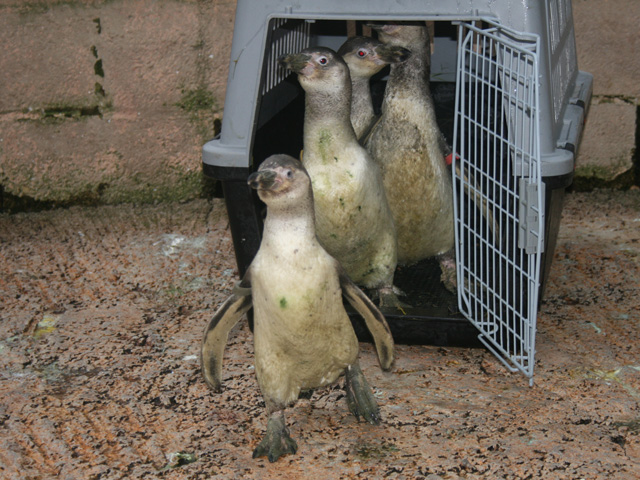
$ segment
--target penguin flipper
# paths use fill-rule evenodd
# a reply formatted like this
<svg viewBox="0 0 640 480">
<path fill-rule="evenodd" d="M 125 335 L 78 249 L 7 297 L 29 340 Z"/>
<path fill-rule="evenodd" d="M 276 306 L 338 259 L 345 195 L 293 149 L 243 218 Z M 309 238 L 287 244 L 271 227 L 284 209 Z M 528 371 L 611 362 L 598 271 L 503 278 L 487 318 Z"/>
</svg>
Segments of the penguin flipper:
<svg viewBox="0 0 640 480">
<path fill-rule="evenodd" d="M 377 352 L 380 365 L 383 370 L 389 370 L 394 360 L 394 345 L 393 338 L 388 325 L 384 316 L 376 306 L 352 280 L 348 276 L 341 266 L 338 270 L 340 283 L 343 295 L 364 319 L 368 329 L 373 337 Z"/>
<path fill-rule="evenodd" d="M 252 306 L 252 301 L 249 271 L 242 281 L 234 287 L 232 294 L 217 311 L 205 330 L 201 347 L 201 364 L 203 377 L 208 386 L 216 392 L 221 392 L 222 363 L 224 351 L 230 331 L 240 319 Z"/>
</svg>

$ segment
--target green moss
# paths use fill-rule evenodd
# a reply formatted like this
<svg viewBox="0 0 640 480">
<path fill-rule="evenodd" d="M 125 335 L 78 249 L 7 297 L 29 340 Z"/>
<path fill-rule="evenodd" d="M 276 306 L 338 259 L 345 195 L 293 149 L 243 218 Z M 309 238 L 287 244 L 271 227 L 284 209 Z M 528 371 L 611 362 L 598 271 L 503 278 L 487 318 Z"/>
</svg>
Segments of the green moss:
<svg viewBox="0 0 640 480">
<path fill-rule="evenodd" d="M 94 73 L 99 76 L 103 78 L 105 77 L 105 73 L 104 72 L 102 59 L 99 59 L 95 62 L 94 67 Z"/>
<path fill-rule="evenodd" d="M 83 117 L 92 116 L 102 116 L 99 105 L 79 105 L 51 104 L 41 110 L 43 119 L 73 119 L 78 120 Z"/>
<path fill-rule="evenodd" d="M 171 285 L 163 292 L 170 302 L 174 303 L 178 301 L 185 293 L 184 289 L 178 285 Z"/>
<path fill-rule="evenodd" d="M 280 308 L 283 309 L 287 308 L 288 303 L 285 297 L 281 297 L 279 301 Z"/>
<path fill-rule="evenodd" d="M 384 442 L 380 445 L 376 445 L 370 444 L 365 443 L 358 446 L 355 450 L 356 455 L 362 459 L 381 459 L 385 457 L 394 452 L 398 452 L 399 451 L 398 447 L 393 444 Z"/>
<path fill-rule="evenodd" d="M 98 193 L 94 187 L 92 191 L 99 194 L 93 197 L 86 195 L 84 199 L 73 198 L 74 204 L 93 204 L 144 203 L 179 202 L 186 201 L 201 197 L 202 185 L 202 172 L 188 172 L 177 175 L 169 173 L 159 173 L 159 178 L 165 178 L 162 182 L 152 184 L 147 181 L 142 181 L 135 176 L 131 178 L 132 183 L 113 182 L 109 184 Z"/>
<path fill-rule="evenodd" d="M 176 174 L 163 173 L 158 176 L 166 178 L 164 182 L 157 184 L 151 184 L 138 181 L 138 186 L 133 189 L 131 185 L 115 186 L 110 186 L 104 193 L 103 199 L 105 203 L 145 203 L 178 202 L 186 201 L 202 197 L 203 173 L 200 171 L 179 174 L 176 180 Z"/>
<path fill-rule="evenodd" d="M 106 113 L 112 110 L 112 104 L 110 99 L 106 98 L 106 94 L 100 84 L 96 82 L 95 87 L 96 95 L 85 98 L 57 101 L 46 104 L 40 107 L 26 109 L 22 112 L 30 115 L 16 120 L 19 122 L 33 122 L 47 124 L 64 122 L 65 121 L 77 121 L 96 116 L 101 118 Z"/>
<path fill-rule="evenodd" d="M 181 101 L 177 103 L 177 106 L 188 112 L 194 112 L 202 110 L 212 110 L 216 105 L 216 101 L 213 93 L 204 87 L 199 87 L 195 89 L 182 89 L 182 96 Z"/>
<path fill-rule="evenodd" d="M 13 8 L 16 8 L 17 12 L 22 15 L 29 15 L 46 13 L 56 8 L 66 6 L 76 8 L 82 8 L 90 6 L 96 7 L 90 3 L 79 0 L 41 0 L 39 1 L 29 1 L 21 2 Z M 110 3 L 115 0 L 102 0 L 102 4 Z M 0 10 L 3 8 L 1 5 Z"/>
<path fill-rule="evenodd" d="M 323 130 L 320 134 L 318 145 L 319 151 L 323 161 L 323 163 L 328 163 L 329 159 L 330 150 L 333 138 L 330 132 Z"/>
<path fill-rule="evenodd" d="M 192 48 L 195 50 L 202 50 L 205 46 L 205 42 L 203 38 L 199 38 L 196 43 L 192 45 Z"/>
<path fill-rule="evenodd" d="M 601 104 L 611 104 L 615 103 L 636 105 L 637 100 L 634 96 L 618 95 L 593 95 L 592 103 Z"/>
<path fill-rule="evenodd" d="M 597 165 L 588 165 L 586 166 L 577 167 L 575 171 L 575 175 L 581 177 L 597 177 L 603 179 L 611 179 L 611 170 L 612 169 Z"/>
<path fill-rule="evenodd" d="M 74 205 L 87 206 L 94 206 L 110 204 L 129 203 L 139 204 L 158 203 L 184 202 L 199 198 L 207 198 L 220 195 L 218 183 L 206 178 L 200 170 L 189 172 L 179 172 L 175 168 L 168 171 L 158 173 L 158 178 L 162 178 L 163 182 L 153 183 L 137 179 L 135 175 L 127 179 L 129 182 L 108 178 L 96 183 L 79 186 L 72 181 L 63 186 L 56 180 L 44 179 L 37 187 L 37 192 L 46 192 L 46 198 L 37 198 L 27 195 L 16 196 L 0 187 L 0 211 L 10 213 L 29 211 L 41 211 L 57 208 L 66 208 Z"/>
<path fill-rule="evenodd" d="M 102 85 L 98 82 L 96 82 L 94 86 L 94 92 L 97 96 L 104 97 L 106 96 L 106 93 Z"/>
<path fill-rule="evenodd" d="M 220 121 L 215 115 L 219 109 L 216 98 L 210 90 L 203 86 L 200 86 L 194 89 L 187 89 L 183 88 L 181 91 L 182 95 L 181 99 L 176 105 L 187 113 L 190 121 L 195 127 L 198 134 L 205 143 L 216 135 L 219 131 L 221 126 Z"/>
<path fill-rule="evenodd" d="M 572 186 L 571 187 L 573 191 L 591 191 L 597 188 L 618 189 L 627 189 L 638 184 L 639 179 L 635 168 L 631 168 L 617 175 L 612 173 L 620 170 L 613 167 L 609 168 L 598 166 L 583 166 L 576 169 Z"/>
</svg>

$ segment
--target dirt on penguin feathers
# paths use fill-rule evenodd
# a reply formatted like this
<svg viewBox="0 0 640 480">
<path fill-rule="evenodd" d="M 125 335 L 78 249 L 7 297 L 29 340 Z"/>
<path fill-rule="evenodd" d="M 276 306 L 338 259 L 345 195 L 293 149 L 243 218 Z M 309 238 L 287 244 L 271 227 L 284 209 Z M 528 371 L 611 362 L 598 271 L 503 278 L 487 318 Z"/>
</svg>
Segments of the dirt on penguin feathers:
<svg viewBox="0 0 640 480">
<path fill-rule="evenodd" d="M 311 180 L 300 162 L 287 155 L 275 155 L 264 161 L 257 172 L 250 176 L 248 182 L 267 205 L 264 233 L 260 248 L 246 274 L 230 296 L 218 310 L 205 330 L 201 350 L 202 373 L 206 382 L 215 392 L 220 392 L 223 354 L 230 330 L 250 307 L 254 309 L 254 344 L 256 377 L 269 414 L 266 434 L 253 453 L 254 458 L 264 456 L 274 463 L 281 455 L 296 453 L 298 444 L 290 437 L 283 412 L 307 391 L 333 384 L 344 373 L 347 404 L 350 412 L 374 425 L 380 424 L 379 407 L 358 363 L 358 341 L 342 301 L 342 296 L 361 314 L 374 339 L 381 369 L 390 370 L 394 356 L 393 340 L 384 316 L 362 291 L 353 283 L 337 261 L 326 252 L 316 238 Z"/>
<path fill-rule="evenodd" d="M 299 82 L 305 91 L 303 161 L 313 184 L 314 203 L 318 239 L 326 250 L 337 259 L 355 283 L 373 291 L 380 299 L 380 306 L 404 306 L 397 298 L 393 285 L 393 279 L 397 262 L 397 242 L 395 229 L 378 166 L 358 141 L 351 123 L 351 83 L 349 69 L 342 57 L 332 50 L 324 47 L 312 47 L 295 54 L 284 55 L 278 60 L 282 65 L 297 74 Z"/>
</svg>

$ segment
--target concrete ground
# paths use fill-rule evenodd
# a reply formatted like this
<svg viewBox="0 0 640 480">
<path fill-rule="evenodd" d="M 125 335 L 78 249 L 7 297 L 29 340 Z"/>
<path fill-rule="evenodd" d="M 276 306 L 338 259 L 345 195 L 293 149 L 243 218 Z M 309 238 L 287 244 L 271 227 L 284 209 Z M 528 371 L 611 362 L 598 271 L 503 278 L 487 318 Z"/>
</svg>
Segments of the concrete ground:
<svg viewBox="0 0 640 480">
<path fill-rule="evenodd" d="M 0 376 L 0 479 L 203 479 L 207 478 L 308 479 L 388 478 L 393 479 L 628 479 L 640 477 L 640 352 L 640 301 L 636 292 L 640 279 L 640 190 L 568 194 L 557 249 L 538 323 L 535 384 L 532 388 L 521 374 L 507 372 L 489 352 L 482 349 L 397 345 L 395 366 L 389 374 L 380 372 L 372 345 L 361 343 L 361 363 L 381 406 L 383 422 L 378 428 L 356 421 L 348 412 L 342 389 L 338 386 L 317 391 L 310 401 L 301 402 L 288 413 L 289 428 L 300 449 L 274 464 L 250 456 L 264 432 L 267 415 L 254 377 L 251 334 L 243 321 L 230 335 L 224 371 L 224 392 L 210 393 L 200 376 L 198 354 L 202 330 L 236 280 L 232 247 L 224 205 L 218 200 L 148 206 L 77 207 L 44 212 L 0 215 Z"/>
<path fill-rule="evenodd" d="M 636 292 L 640 279 L 640 189 L 568 194 L 557 249 L 538 323 L 535 385 L 531 388 L 522 374 L 510 373 L 485 349 L 397 345 L 395 366 L 389 374 L 380 372 L 372 345 L 361 343 L 361 363 L 381 406 L 383 424 L 376 428 L 350 417 L 340 385 L 319 391 L 288 412 L 288 425 L 300 451 L 273 464 L 250 456 L 265 431 L 266 416 L 253 371 L 252 336 L 244 321 L 231 334 L 226 354 L 223 394 L 212 394 L 201 379 L 197 355 L 203 329 L 237 279 L 227 218 L 222 200 L 195 200 L 184 203 L 83 207 L 0 216 L 0 479 L 331 479 L 640 479 L 640 352 L 640 301 Z M 129 201 L 156 201 L 168 182 L 174 199 L 194 198 L 200 190 L 200 146 L 221 112 L 234 2 L 136 2 L 40 2 L 0 2 L 9 54 L 0 58 L 8 79 L 20 71 L 28 81 L 0 82 L 13 89 L 1 105 L 0 189 L 23 198 L 101 203 L 123 200 L 122 192 L 143 192 Z M 616 184 L 636 166 L 638 98 L 638 2 L 627 0 L 573 0 L 580 69 L 595 74 L 594 93 L 575 177 L 585 187 Z M 98 105 L 104 116 L 42 118 L 60 91 L 73 108 Z M 55 55 L 83 67 L 72 83 L 53 81 L 47 75 L 66 68 L 44 68 Z M 43 179 L 52 179 L 61 196 L 55 197 Z M 30 171 L 36 178 L 17 186 Z M 31 61 L 31 50 L 43 58 Z"/>
</svg>

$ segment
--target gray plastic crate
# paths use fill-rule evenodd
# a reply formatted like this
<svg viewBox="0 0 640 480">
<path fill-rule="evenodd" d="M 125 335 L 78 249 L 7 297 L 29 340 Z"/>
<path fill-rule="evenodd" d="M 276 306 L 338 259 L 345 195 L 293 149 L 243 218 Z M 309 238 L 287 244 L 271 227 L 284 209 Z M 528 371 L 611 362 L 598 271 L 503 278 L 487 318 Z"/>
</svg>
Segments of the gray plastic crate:
<svg viewBox="0 0 640 480">
<path fill-rule="evenodd" d="M 315 44 L 337 49 L 349 35 L 359 34 L 369 21 L 429 21 L 435 24 L 431 73 L 436 108 L 451 113 L 441 126 L 459 157 L 459 166 L 488 180 L 474 186 L 476 194 L 487 198 L 508 237 L 490 243 L 476 213 L 464 207 L 468 202 L 460 187 L 463 180 L 454 175 L 456 194 L 456 234 L 460 291 L 457 299 L 449 299 L 426 268 L 399 271 L 395 279 L 419 305 L 404 315 L 385 311 L 397 342 L 467 345 L 480 333 L 480 339 L 509 365 L 532 377 L 536 314 L 555 246 L 564 189 L 572 182 L 575 159 L 592 91 L 592 76 L 578 70 L 570 0 L 466 1 L 405 0 L 401 3 L 369 0 L 323 1 L 238 0 L 221 135 L 203 146 L 203 167 L 206 174 L 222 181 L 240 273 L 244 273 L 259 246 L 262 224 L 261 207 L 246 184 L 246 177 L 271 153 L 289 153 L 297 157 L 302 147 L 303 94 L 296 81 L 277 65 L 277 57 Z M 505 268 L 496 261 L 497 257 L 514 258 L 506 263 L 516 268 L 502 273 L 499 281 L 488 281 L 485 271 Z M 471 119 L 464 106 L 481 105 L 482 115 Z M 500 151 L 477 150 L 481 142 L 500 145 Z M 508 200 L 494 198 L 496 189 L 508 191 Z M 422 298 L 436 292 L 436 298 Z M 525 292 L 516 298 L 515 290 Z M 508 173 L 501 166 L 509 164 Z"/>
</svg>

